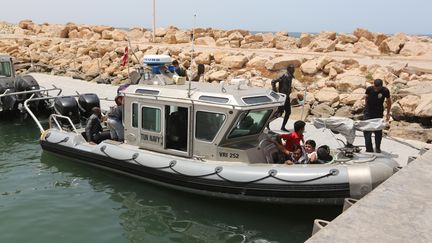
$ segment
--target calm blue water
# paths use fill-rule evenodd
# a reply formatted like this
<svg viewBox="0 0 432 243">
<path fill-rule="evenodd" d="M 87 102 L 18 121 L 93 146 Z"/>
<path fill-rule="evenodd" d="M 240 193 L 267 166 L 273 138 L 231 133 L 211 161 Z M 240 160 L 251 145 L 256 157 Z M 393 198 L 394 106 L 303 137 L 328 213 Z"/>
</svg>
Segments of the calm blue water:
<svg viewBox="0 0 432 243">
<path fill-rule="evenodd" d="M 134 242 L 302 242 L 311 235 L 313 219 L 318 218 L 330 220 L 337 216 L 341 211 L 340 207 L 278 205 L 270 205 L 221 200 L 188 194 L 149 184 L 145 182 L 81 164 L 42 152 L 38 142 L 39 132 L 32 122 L 1 121 L 0 129 L 0 242 L 30 242 L 34 243 L 59 242 L 101 242 L 105 243 Z"/>
</svg>

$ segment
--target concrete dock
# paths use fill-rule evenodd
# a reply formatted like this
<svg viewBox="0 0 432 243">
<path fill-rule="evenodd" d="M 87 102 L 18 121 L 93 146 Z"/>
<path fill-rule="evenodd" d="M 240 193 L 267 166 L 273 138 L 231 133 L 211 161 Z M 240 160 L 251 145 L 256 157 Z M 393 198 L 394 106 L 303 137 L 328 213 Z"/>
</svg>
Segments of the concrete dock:
<svg viewBox="0 0 432 243">
<path fill-rule="evenodd" d="M 405 167 L 355 204 L 308 240 L 306 242 L 310 243 L 327 242 L 398 242 L 432 242 L 432 151 L 429 151 Z"/>
<path fill-rule="evenodd" d="M 86 81 L 82 80 L 74 79 L 70 77 L 56 76 L 38 73 L 30 73 L 37 81 L 41 87 L 50 88 L 54 85 L 57 87 L 62 89 L 61 95 L 76 95 L 76 92 L 83 93 L 96 93 L 100 97 L 101 101 L 101 108 L 104 110 L 108 110 L 110 107 L 115 105 L 114 100 L 118 86 L 115 86 L 107 84 L 99 84 Z"/>
</svg>

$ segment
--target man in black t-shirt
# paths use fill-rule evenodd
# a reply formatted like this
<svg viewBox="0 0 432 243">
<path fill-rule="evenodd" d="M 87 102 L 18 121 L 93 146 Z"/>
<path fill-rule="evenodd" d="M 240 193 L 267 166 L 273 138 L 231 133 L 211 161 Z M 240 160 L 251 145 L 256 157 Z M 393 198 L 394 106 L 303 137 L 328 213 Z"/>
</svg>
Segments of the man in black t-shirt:
<svg viewBox="0 0 432 243">
<path fill-rule="evenodd" d="M 374 81 L 374 85 L 367 88 L 365 94 L 366 94 L 365 98 L 366 104 L 364 112 L 364 120 L 372 119 L 377 118 L 383 118 L 384 106 L 384 100 L 386 100 L 386 109 L 387 111 L 386 116 L 386 120 L 388 123 L 390 116 L 390 110 L 391 106 L 390 91 L 385 87 L 383 87 L 383 82 L 381 79 L 377 79 Z M 366 152 L 373 152 L 372 139 L 372 131 L 368 131 L 364 131 L 364 135 L 366 148 Z M 375 135 L 375 152 L 380 153 L 381 151 L 380 147 L 382 138 L 382 129 L 377 131 L 373 131 Z"/>
<path fill-rule="evenodd" d="M 277 116 L 281 116 L 283 112 L 285 112 L 283 122 L 281 128 L 281 130 L 286 131 L 288 131 L 285 127 L 291 113 L 291 109 L 290 96 L 292 84 L 292 80 L 294 77 L 295 68 L 294 65 L 290 64 L 287 68 L 287 72 L 278 78 L 271 81 L 272 88 L 274 92 L 277 92 L 282 93 L 286 95 L 286 99 L 284 105 L 285 106 L 280 106 L 277 112 Z M 276 87 L 276 83 L 278 83 L 278 88 Z"/>
</svg>

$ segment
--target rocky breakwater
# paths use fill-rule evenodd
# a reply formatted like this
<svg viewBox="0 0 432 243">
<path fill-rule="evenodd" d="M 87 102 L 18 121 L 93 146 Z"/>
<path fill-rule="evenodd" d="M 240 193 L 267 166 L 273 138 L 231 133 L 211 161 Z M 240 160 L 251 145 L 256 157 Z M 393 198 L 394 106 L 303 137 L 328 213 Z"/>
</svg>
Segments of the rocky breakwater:
<svg viewBox="0 0 432 243">
<path fill-rule="evenodd" d="M 245 30 L 220 30 L 209 28 L 197 28 L 194 33 L 196 47 L 193 66 L 197 64 L 204 64 L 206 69 L 205 80 L 211 82 L 236 78 L 247 78 L 252 86 L 270 87 L 270 81 L 284 71 L 289 64 L 295 65 L 296 70 L 292 100 L 293 105 L 305 102 L 306 116 L 315 116 L 326 117 L 335 115 L 360 119 L 364 106 L 363 98 L 366 87 L 370 85 L 375 78 L 382 78 L 393 95 L 393 105 L 392 109 L 393 121 L 389 133 L 397 136 L 425 141 L 432 139 L 431 125 L 432 109 L 432 71 L 427 69 L 413 68 L 410 62 L 417 59 L 432 63 L 432 37 L 410 36 L 400 33 L 391 36 L 378 33 L 372 33 L 364 29 L 357 29 L 351 34 L 324 32 L 315 35 L 304 33 L 298 38 L 290 37 L 287 32 L 253 34 Z M 115 84 L 128 83 L 128 69 L 119 64 L 129 40 L 132 44 L 129 56 L 130 71 L 137 67 L 145 54 L 167 54 L 178 60 L 186 69 L 190 67 L 191 53 L 190 48 L 191 30 L 181 30 L 175 27 L 157 28 L 155 42 L 151 42 L 152 32 L 143 28 L 117 29 L 110 26 L 78 25 L 71 23 L 65 25 L 37 24 L 29 20 L 23 20 L 18 25 L 6 24 L 0 25 L 0 51 L 12 55 L 20 72 L 37 71 L 69 76 L 94 82 L 108 82 Z M 384 57 L 385 62 L 374 62 Z"/>
</svg>

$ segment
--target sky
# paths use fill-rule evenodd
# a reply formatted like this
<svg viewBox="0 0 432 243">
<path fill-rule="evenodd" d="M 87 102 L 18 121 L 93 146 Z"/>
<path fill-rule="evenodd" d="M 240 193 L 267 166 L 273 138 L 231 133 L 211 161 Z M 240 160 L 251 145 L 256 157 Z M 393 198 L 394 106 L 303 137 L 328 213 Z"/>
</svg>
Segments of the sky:
<svg viewBox="0 0 432 243">
<path fill-rule="evenodd" d="M 374 32 L 392 33 L 403 32 L 410 34 L 432 34 L 432 0 L 296 0 L 186 0 L 156 0 L 156 26 L 161 27 L 172 25 L 182 28 L 192 28 L 194 24 L 194 14 L 196 14 L 196 27 L 210 27 L 222 29 L 235 29 L 239 28 L 256 31 L 318 32 L 322 31 L 351 32 L 358 27 L 366 28 Z M 152 0 L 74 0 L 70 1 L 62 0 L 2 0 L 0 20 L 15 23 L 23 19 L 31 19 L 37 23 L 45 22 L 63 24 L 70 22 L 81 24 L 111 25 L 117 27 L 143 27 L 152 28 Z"/>
</svg>

